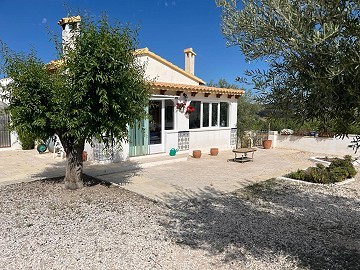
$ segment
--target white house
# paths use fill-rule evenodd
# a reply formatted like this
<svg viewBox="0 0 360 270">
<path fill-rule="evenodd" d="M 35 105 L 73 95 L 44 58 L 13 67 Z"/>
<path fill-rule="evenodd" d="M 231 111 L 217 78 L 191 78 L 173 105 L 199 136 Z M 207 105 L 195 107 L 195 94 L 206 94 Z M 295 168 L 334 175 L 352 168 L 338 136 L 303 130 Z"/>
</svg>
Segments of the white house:
<svg viewBox="0 0 360 270">
<path fill-rule="evenodd" d="M 142 128 L 136 129 L 129 128 L 130 143 L 122 145 L 120 152 L 115 154 L 116 159 L 125 159 L 129 157 L 159 153 L 168 153 L 173 148 L 183 151 L 191 151 L 195 149 L 203 150 L 208 152 L 211 147 L 217 147 L 221 149 L 229 149 L 235 147 L 236 141 L 237 100 L 244 92 L 243 90 L 208 87 L 203 80 L 195 76 L 195 53 L 192 48 L 184 49 L 185 60 L 184 70 L 146 48 L 135 50 L 138 61 L 146 66 L 146 77 L 152 79 L 152 93 L 149 103 L 148 110 L 150 117 L 141 123 Z M 86 145 L 85 149 L 90 160 L 103 161 L 110 159 L 114 159 L 114 155 L 107 155 L 103 153 L 103 147 L 100 143 L 94 146 Z M 63 42 L 68 42 L 69 32 L 78 27 L 80 17 L 62 18 L 58 23 L 62 26 Z"/>
</svg>

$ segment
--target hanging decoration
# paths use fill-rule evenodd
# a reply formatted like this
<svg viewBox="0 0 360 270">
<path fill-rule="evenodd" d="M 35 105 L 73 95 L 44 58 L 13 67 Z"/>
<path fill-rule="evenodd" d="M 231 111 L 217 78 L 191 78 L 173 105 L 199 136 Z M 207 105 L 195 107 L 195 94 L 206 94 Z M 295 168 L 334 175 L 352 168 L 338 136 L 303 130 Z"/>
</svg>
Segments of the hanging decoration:
<svg viewBox="0 0 360 270">
<path fill-rule="evenodd" d="M 187 98 L 187 94 L 185 93 L 183 93 L 183 99 L 181 100 L 177 98 L 176 98 L 174 103 L 175 103 L 176 108 L 179 112 L 184 113 L 187 115 L 189 115 L 196 110 L 195 109 L 195 108 L 189 105 L 191 101 L 188 101 Z"/>
</svg>

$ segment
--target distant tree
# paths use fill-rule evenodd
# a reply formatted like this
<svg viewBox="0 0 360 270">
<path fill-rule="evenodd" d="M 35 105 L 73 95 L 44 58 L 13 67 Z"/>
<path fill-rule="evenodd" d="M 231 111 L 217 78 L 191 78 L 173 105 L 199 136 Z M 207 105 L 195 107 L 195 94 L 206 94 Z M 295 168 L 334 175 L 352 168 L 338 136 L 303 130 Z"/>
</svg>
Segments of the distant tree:
<svg viewBox="0 0 360 270">
<path fill-rule="evenodd" d="M 273 116 L 292 118 L 302 121 L 319 121 L 325 126 L 331 125 L 338 134 L 348 134 L 359 119 L 360 109 L 360 18 L 360 5 L 358 0 L 341 0 L 337 1 L 317 0 L 302 0 L 298 1 L 286 0 L 243 0 L 242 5 L 236 0 L 216 0 L 217 4 L 222 7 L 222 30 L 229 46 L 239 46 L 247 60 L 265 59 L 271 68 L 267 71 L 253 71 L 246 73 L 251 77 L 256 89 L 268 92 L 263 97 L 263 101 Z"/>
<path fill-rule="evenodd" d="M 265 122 L 259 115 L 262 109 L 262 106 L 256 99 L 252 94 L 251 91 L 246 91 L 245 94 L 241 95 L 238 100 L 237 121 L 237 126 L 238 138 L 241 144 L 245 144 L 244 139 L 245 141 L 245 136 L 247 131 L 252 131 L 257 130 L 263 127 Z M 222 88 L 226 88 L 239 89 L 239 85 L 228 83 L 225 79 L 221 79 L 216 83 L 211 80 L 208 86 L 210 86 Z"/>
<path fill-rule="evenodd" d="M 83 164 L 82 157 L 85 141 L 92 142 L 95 138 L 109 147 L 113 139 L 122 140 L 127 140 L 128 131 L 127 126 L 146 116 L 145 108 L 148 103 L 149 93 L 149 86 L 145 79 L 144 68 L 137 62 L 133 53 L 136 48 L 136 31 L 118 24 L 111 26 L 105 15 L 98 21 L 93 21 L 88 18 L 84 17 L 71 46 L 65 50 L 66 54 L 61 54 L 61 59 L 51 73 L 45 68 L 45 64 L 32 52 L 28 55 L 15 53 L 2 46 L 1 52 L 5 60 L 3 68 L 7 76 L 11 77 L 12 81 L 6 88 L 10 104 L 8 108 L 12 120 L 11 124 L 13 128 L 41 138 L 47 138 L 57 133 L 66 152 L 67 163 L 65 177 L 65 188 L 75 189 L 83 187 L 82 174 Z"/>
<path fill-rule="evenodd" d="M 225 88 L 236 89 L 240 89 L 238 85 L 236 84 L 231 84 L 226 81 L 226 79 L 222 78 L 220 78 L 218 82 L 214 82 L 213 80 L 209 80 L 211 81 L 206 85 L 212 87 Z"/>
</svg>

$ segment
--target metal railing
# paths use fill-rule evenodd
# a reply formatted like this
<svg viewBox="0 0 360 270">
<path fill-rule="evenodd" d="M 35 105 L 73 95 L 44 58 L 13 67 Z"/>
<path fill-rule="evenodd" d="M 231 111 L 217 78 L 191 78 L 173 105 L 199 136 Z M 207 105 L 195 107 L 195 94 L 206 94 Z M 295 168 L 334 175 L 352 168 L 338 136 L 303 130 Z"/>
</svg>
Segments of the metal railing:
<svg viewBox="0 0 360 270">
<path fill-rule="evenodd" d="M 9 147 L 11 146 L 10 136 L 10 132 L 8 129 L 9 119 L 8 115 L 4 114 L 3 114 L 1 115 L 0 116 L 0 148 Z"/>
</svg>

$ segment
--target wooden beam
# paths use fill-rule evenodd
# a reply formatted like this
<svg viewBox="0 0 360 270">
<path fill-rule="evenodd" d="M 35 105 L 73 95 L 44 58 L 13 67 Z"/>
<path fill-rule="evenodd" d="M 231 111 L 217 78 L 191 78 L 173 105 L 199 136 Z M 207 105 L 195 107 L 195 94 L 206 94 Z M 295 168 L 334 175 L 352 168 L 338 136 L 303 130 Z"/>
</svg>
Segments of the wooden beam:
<svg viewBox="0 0 360 270">
<path fill-rule="evenodd" d="M 230 99 L 234 96 L 232 94 L 228 94 L 228 98 Z"/>
<path fill-rule="evenodd" d="M 211 93 L 204 93 L 204 97 L 208 97 L 210 94 Z"/>
<path fill-rule="evenodd" d="M 222 94 L 216 94 L 216 97 L 219 98 L 220 98 Z"/>
<path fill-rule="evenodd" d="M 176 95 L 179 96 L 184 92 L 182 91 L 176 91 Z"/>
<path fill-rule="evenodd" d="M 238 98 L 242 95 L 235 95 L 235 99 L 240 99 Z"/>
<path fill-rule="evenodd" d="M 167 90 L 160 90 L 160 94 L 163 95 L 164 95 Z"/>
<path fill-rule="evenodd" d="M 198 92 L 193 91 L 195 92 L 191 92 L 191 96 L 195 97 L 197 93 Z"/>
</svg>

